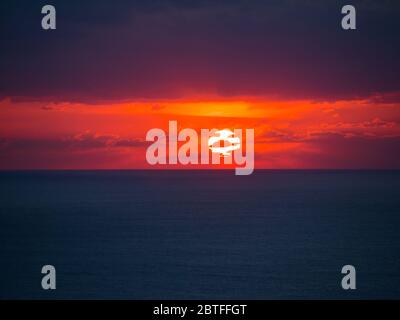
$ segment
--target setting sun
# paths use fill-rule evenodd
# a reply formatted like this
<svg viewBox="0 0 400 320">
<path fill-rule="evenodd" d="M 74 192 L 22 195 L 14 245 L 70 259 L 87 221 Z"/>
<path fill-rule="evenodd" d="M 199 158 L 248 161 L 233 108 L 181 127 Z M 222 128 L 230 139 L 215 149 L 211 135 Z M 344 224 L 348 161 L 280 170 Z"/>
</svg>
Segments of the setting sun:
<svg viewBox="0 0 400 320">
<path fill-rule="evenodd" d="M 219 153 L 222 157 L 227 157 L 232 155 L 232 151 L 240 149 L 240 141 L 239 137 L 236 137 L 234 133 L 228 129 L 218 130 L 210 137 L 208 141 L 208 145 L 210 149 L 213 153 Z M 223 146 L 220 146 L 220 142 L 222 142 Z"/>
</svg>

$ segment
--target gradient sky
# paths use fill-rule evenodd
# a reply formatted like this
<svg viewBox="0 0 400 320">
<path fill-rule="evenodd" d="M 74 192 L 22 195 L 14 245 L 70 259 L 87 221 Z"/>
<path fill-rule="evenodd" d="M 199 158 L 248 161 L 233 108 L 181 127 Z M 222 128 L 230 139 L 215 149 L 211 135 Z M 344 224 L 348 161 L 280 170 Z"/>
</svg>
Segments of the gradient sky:
<svg viewBox="0 0 400 320">
<path fill-rule="evenodd" d="M 375 168 L 379 169 L 400 168 L 400 1 L 302 1 L 298 0 L 228 1 L 104 1 L 42 1 L 2 0 L 0 8 L 0 169 L 113 169 L 145 168 L 146 132 L 153 127 L 167 128 L 169 120 L 177 120 L 180 128 L 255 128 L 256 168 Z M 57 8 L 57 31 L 41 30 L 41 6 L 52 3 Z M 345 31 L 341 29 L 341 6 L 350 3 L 357 8 L 357 30 Z"/>
</svg>

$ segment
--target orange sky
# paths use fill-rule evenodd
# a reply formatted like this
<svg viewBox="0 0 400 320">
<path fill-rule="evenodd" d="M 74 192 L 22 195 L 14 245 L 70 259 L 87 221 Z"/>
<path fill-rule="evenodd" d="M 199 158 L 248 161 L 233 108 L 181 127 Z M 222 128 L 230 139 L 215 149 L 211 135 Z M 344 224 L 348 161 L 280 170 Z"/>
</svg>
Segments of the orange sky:
<svg viewBox="0 0 400 320">
<path fill-rule="evenodd" d="M 399 168 L 398 151 L 400 132 L 399 122 L 400 118 L 399 103 L 380 97 L 372 97 L 362 100 L 348 100 L 328 102 L 304 101 L 277 101 L 266 99 L 244 97 L 232 100 L 210 99 L 194 99 L 155 101 L 144 100 L 110 104 L 93 104 L 61 103 L 4 100 L 0 102 L 0 169 L 125 169 L 146 168 L 145 151 L 149 143 L 144 141 L 147 131 L 155 127 L 167 130 L 169 120 L 177 120 L 179 128 L 216 128 L 220 129 L 253 128 L 255 132 L 255 168 Z"/>
<path fill-rule="evenodd" d="M 78 6 L 71 1 L 60 1 L 57 5 L 61 20 L 56 30 L 44 30 L 39 27 L 35 1 L 27 1 L 23 7 L 15 1 L 7 2 L 6 10 L 0 10 L 2 35 L 2 57 L 0 61 L 0 169 L 124 169 L 147 168 L 145 136 L 149 129 L 158 127 L 166 129 L 170 120 L 177 120 L 180 128 L 255 129 L 255 168 L 295 168 L 400 169 L 400 82 L 399 1 L 357 1 L 358 23 L 356 30 L 344 30 L 341 25 L 341 11 L 335 1 L 265 1 L 232 0 L 228 1 L 200 1 L 194 5 L 189 1 L 122 1 L 116 6 L 113 2 L 85 1 Z"/>
</svg>

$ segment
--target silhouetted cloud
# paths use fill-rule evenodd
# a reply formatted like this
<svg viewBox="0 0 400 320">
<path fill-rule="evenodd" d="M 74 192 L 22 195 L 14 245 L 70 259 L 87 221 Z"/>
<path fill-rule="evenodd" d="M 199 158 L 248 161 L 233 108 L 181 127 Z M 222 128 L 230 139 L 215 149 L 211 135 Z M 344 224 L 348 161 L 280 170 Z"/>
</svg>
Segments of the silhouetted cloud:
<svg viewBox="0 0 400 320">
<path fill-rule="evenodd" d="M 147 146 L 149 143 L 145 140 L 134 138 L 124 138 L 114 135 L 95 134 L 89 131 L 81 133 L 69 137 L 47 138 L 43 139 L 37 138 L 29 139 L 31 138 L 14 138 L 10 139 L 4 138 L 0 139 L 0 148 L 9 152 L 13 150 L 23 150 L 28 152 L 31 150 L 43 151 L 70 149 L 78 150 L 82 149 L 86 150 L 104 148 L 138 148 Z"/>
<path fill-rule="evenodd" d="M 400 136 L 388 137 L 358 136 L 349 136 L 339 133 L 319 133 L 304 141 L 300 141 L 291 148 L 283 150 L 277 149 L 273 149 L 267 152 L 256 154 L 256 158 L 264 167 L 275 168 L 320 169 L 400 169 Z"/>
<path fill-rule="evenodd" d="M 54 101 L 81 101 L 93 103 L 106 100 L 112 101 L 145 98 L 179 98 L 194 94 L 228 97 L 239 96 L 269 96 L 299 99 L 331 100 L 368 96 L 387 97 L 386 92 L 400 92 L 400 43 L 398 39 L 400 28 L 400 1 L 351 1 L 357 8 L 357 31 L 345 31 L 340 28 L 341 8 L 347 1 L 264 1 L 259 0 L 201 1 L 194 2 L 165 0 L 153 1 L 67 1 L 53 0 L 57 10 L 57 31 L 43 31 L 40 27 L 40 9 L 47 1 L 2 0 L 0 4 L 0 38 L 2 45 L 0 64 L 0 97 L 20 97 L 46 99 Z"/>
</svg>

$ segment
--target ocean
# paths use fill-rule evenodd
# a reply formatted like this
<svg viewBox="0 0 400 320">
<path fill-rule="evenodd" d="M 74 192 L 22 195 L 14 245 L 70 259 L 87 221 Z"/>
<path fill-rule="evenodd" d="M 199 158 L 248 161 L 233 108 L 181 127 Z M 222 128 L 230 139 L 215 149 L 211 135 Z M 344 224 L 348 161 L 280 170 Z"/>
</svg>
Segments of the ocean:
<svg viewBox="0 0 400 320">
<path fill-rule="evenodd" d="M 156 171 L 25 171 L 0 173 L 0 299 L 360 299 L 400 298 L 400 171 L 346 171 L 256 170 L 251 176 L 235 176 L 231 170 Z M 49 264 L 56 268 L 57 290 L 43 290 L 41 286 L 41 267 Z M 353 265 L 356 269 L 357 290 L 342 290 L 343 265 Z"/>
</svg>

